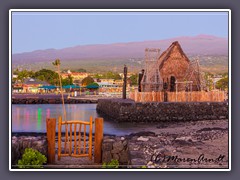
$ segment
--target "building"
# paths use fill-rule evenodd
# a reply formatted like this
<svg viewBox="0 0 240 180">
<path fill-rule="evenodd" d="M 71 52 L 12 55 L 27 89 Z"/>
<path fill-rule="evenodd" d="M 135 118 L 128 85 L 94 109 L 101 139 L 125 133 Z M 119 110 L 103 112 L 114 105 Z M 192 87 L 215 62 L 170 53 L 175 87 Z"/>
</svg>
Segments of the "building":
<svg viewBox="0 0 240 180">
<path fill-rule="evenodd" d="M 76 80 L 81 80 L 90 75 L 88 74 L 90 73 L 80 72 L 73 72 L 69 71 L 66 73 L 62 73 L 61 75 L 63 79 L 64 77 L 64 79 L 69 77 L 70 75 L 73 79 L 73 81 Z"/>
<path fill-rule="evenodd" d="M 119 87 L 123 87 L 123 80 L 121 79 L 119 80 L 115 80 L 114 83 L 116 85 Z"/>
<path fill-rule="evenodd" d="M 101 83 L 105 83 L 114 84 L 115 80 L 113 79 L 99 79 Z"/>
<path fill-rule="evenodd" d="M 111 79 L 99 79 L 98 81 L 94 81 L 96 82 L 100 85 L 101 84 L 106 85 L 110 87 L 110 86 L 115 87 L 123 87 L 123 82 L 124 84 L 123 79 L 115 79 L 117 80 Z M 127 80 L 127 85 L 130 86 L 130 79 Z"/>
<path fill-rule="evenodd" d="M 43 86 L 47 86 L 50 85 L 50 84 L 44 81 L 42 81 L 32 78 L 28 78 L 24 80 L 23 83 L 19 84 L 20 83 L 15 83 L 17 84 L 13 85 L 13 89 L 19 88 L 20 90 L 21 88 L 21 92 L 26 93 L 35 93 L 39 92 L 39 87 Z"/>
<path fill-rule="evenodd" d="M 100 88 L 116 88 L 120 86 L 117 85 L 112 83 L 106 82 L 97 82 L 97 84 L 98 84 Z"/>
<path fill-rule="evenodd" d="M 151 64 L 150 69 L 148 64 L 146 65 L 144 71 L 142 71 L 143 75 L 141 75 L 142 79 L 140 80 L 141 86 L 140 90 L 141 88 L 144 92 L 144 80 L 148 78 L 148 81 L 154 81 L 155 77 L 146 77 L 146 74 L 158 74 L 156 77 L 161 79 L 159 80 L 160 84 L 161 88 L 156 90 L 156 88 L 152 91 L 160 91 L 164 89 L 171 92 L 176 91 L 197 91 L 201 90 L 201 82 L 199 66 L 198 61 L 190 61 L 184 52 L 178 41 L 175 41 L 161 54 L 158 57 L 156 61 L 150 60 L 156 64 Z M 158 73 L 154 72 L 158 71 Z M 147 82 L 150 83 L 152 82 Z"/>
<path fill-rule="evenodd" d="M 158 64 L 161 78 L 162 78 L 163 84 L 165 84 L 167 90 L 172 91 L 176 91 L 176 87 L 178 91 L 192 90 L 195 91 L 200 90 L 200 74 L 199 69 L 196 69 L 197 67 L 193 65 L 193 64 L 186 55 L 182 49 L 178 41 L 175 41 L 170 45 L 168 49 L 161 54 L 158 60 Z"/>
<path fill-rule="evenodd" d="M 132 77 L 130 76 L 137 74 L 133 72 L 128 72 L 127 74 L 127 78 Z M 119 73 L 120 77 L 123 78 L 124 78 L 124 73 Z"/>
<path fill-rule="evenodd" d="M 12 83 L 12 92 L 14 93 L 18 93 L 23 92 L 23 90 L 22 83 L 18 82 L 14 82 L 16 83 Z"/>
<path fill-rule="evenodd" d="M 18 75 L 12 74 L 12 76 L 13 80 L 14 78 L 17 79 L 18 77 Z"/>
</svg>

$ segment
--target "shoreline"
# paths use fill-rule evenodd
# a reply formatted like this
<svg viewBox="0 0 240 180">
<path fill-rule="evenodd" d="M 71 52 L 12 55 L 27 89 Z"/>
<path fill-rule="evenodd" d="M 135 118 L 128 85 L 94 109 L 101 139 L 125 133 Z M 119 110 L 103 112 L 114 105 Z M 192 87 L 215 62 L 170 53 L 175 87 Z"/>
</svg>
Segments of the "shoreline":
<svg viewBox="0 0 240 180">
<path fill-rule="evenodd" d="M 218 120 L 212 120 L 184 121 L 166 121 L 151 123 L 139 122 L 142 124 L 148 124 L 148 127 L 143 130 L 141 127 L 138 131 L 133 131 L 126 134 L 121 135 L 115 134 L 103 133 L 104 136 L 122 137 L 127 136 L 132 136 L 138 134 L 145 133 L 145 131 L 148 135 L 149 131 L 151 133 L 159 134 L 164 133 L 171 133 L 175 134 L 174 129 L 181 129 L 182 132 L 190 132 L 195 130 L 195 131 L 199 130 L 199 126 L 206 129 L 212 126 L 218 125 L 222 126 L 224 123 L 225 125 L 229 123 L 229 119 L 220 119 Z M 40 136 L 46 136 L 47 132 L 36 132 L 32 131 L 26 132 L 16 131 L 18 132 L 11 132 L 12 137 L 13 136 L 35 136 L 33 137 Z M 127 123 L 134 126 L 135 123 Z M 225 126 L 224 125 L 224 129 L 229 127 L 227 126 L 229 125 Z M 62 132 L 62 135 L 65 135 L 65 132 Z M 58 132 L 57 131 L 56 134 L 56 138 L 58 134 Z M 93 136 L 96 133 L 92 132 Z M 85 133 L 88 135 L 88 132 Z"/>
<path fill-rule="evenodd" d="M 148 168 L 201 168 L 228 168 L 229 162 L 228 140 L 229 134 L 229 123 L 228 118 L 224 120 L 202 121 L 182 122 L 165 125 L 158 127 L 152 126 L 152 129 L 145 129 L 145 131 L 141 131 L 127 135 L 120 136 L 116 135 L 110 135 L 104 134 L 104 143 L 103 147 L 108 147 L 109 143 L 115 142 L 117 144 L 126 140 L 128 149 L 128 160 L 132 163 L 129 165 L 133 168 L 137 168 L 144 164 Z M 60 165 L 64 168 L 68 168 L 70 166 L 78 168 L 79 166 L 86 167 L 90 164 L 94 164 L 87 159 L 78 159 L 69 157 L 65 157 L 60 161 L 56 161 L 56 165 Z M 194 163 L 185 162 L 184 159 L 188 159 L 193 160 L 203 156 L 209 160 L 217 158 L 221 156 L 224 160 L 220 162 L 207 162 L 203 161 Z M 13 132 L 12 135 L 38 135 L 45 138 L 46 133 L 22 132 Z M 161 154 L 161 158 L 165 157 L 171 157 L 176 159 L 172 160 L 164 162 L 158 162 L 158 159 L 152 158 Z M 103 160 L 107 161 L 109 156 L 108 151 L 104 150 Z M 120 158 L 120 156 L 113 156 L 116 158 Z M 58 148 L 56 144 L 56 152 Z M 57 135 L 56 137 L 56 142 L 57 144 Z"/>
<path fill-rule="evenodd" d="M 62 104 L 62 102 L 61 98 L 12 98 L 12 104 Z M 98 103 L 98 99 L 94 99 L 88 98 L 77 99 L 70 98 L 68 99 L 64 99 L 64 103 L 67 104 L 96 104 Z"/>
</svg>

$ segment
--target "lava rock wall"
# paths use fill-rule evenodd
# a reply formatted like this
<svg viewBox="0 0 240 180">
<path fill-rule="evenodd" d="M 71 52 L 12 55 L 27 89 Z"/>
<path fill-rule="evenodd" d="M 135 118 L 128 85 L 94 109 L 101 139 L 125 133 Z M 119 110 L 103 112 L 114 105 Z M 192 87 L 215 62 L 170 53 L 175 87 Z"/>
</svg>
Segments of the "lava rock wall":
<svg viewBox="0 0 240 180">
<path fill-rule="evenodd" d="M 120 99 L 99 99 L 97 106 L 97 111 L 104 116 L 118 122 L 149 122 L 172 121 L 185 121 L 208 120 L 213 120 L 228 119 L 229 110 L 228 109 L 228 102 L 150 102 L 142 103 L 127 99 L 126 100 Z"/>
</svg>

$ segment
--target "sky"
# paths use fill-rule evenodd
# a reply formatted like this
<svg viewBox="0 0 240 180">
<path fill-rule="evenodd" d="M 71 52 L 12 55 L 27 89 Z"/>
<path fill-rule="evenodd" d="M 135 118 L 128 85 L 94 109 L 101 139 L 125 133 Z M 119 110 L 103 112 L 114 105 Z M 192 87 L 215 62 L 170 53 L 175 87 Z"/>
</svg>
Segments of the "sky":
<svg viewBox="0 0 240 180">
<path fill-rule="evenodd" d="M 159 40 L 183 36 L 195 36 L 201 34 L 213 35 L 220 37 L 228 37 L 228 12 L 12 12 L 12 54 L 16 53 L 29 52 L 37 50 L 52 49 L 50 48 L 59 49 L 81 45 L 100 44 L 107 44 L 123 42 L 129 42 L 153 40 Z"/>
</svg>

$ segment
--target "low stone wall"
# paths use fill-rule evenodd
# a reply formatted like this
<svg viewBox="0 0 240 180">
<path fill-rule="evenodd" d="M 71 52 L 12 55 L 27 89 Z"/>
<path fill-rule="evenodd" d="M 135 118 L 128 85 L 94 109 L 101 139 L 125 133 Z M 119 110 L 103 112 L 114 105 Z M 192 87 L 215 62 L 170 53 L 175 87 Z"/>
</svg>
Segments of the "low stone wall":
<svg viewBox="0 0 240 180">
<path fill-rule="evenodd" d="M 97 111 L 104 116 L 114 120 L 118 122 L 148 122 L 171 121 L 180 121 L 203 120 L 209 120 L 228 119 L 228 102 L 150 102 L 142 103 L 138 102 L 128 99 L 125 100 L 121 99 L 99 99 L 97 106 Z"/>
<path fill-rule="evenodd" d="M 12 98 L 12 104 L 61 104 L 62 102 L 62 100 L 61 99 L 53 98 L 55 99 L 51 98 L 22 98 L 20 99 Z M 64 102 L 66 104 L 73 104 L 90 103 L 97 103 L 98 100 L 90 99 L 65 99 Z"/>
<path fill-rule="evenodd" d="M 102 162 L 109 162 L 113 159 L 118 161 L 120 165 L 127 165 L 129 162 L 128 143 L 127 139 L 124 138 L 126 137 L 113 137 L 105 136 L 103 140 L 102 147 Z"/>
<path fill-rule="evenodd" d="M 11 155 L 12 160 L 11 158 L 12 165 L 16 165 L 18 160 L 21 159 L 25 149 L 28 148 L 32 148 L 36 150 L 37 150 L 43 154 L 47 157 L 47 143 L 46 136 L 36 136 L 38 137 L 30 136 L 18 136 L 20 137 L 13 136 L 12 138 Z"/>
</svg>

